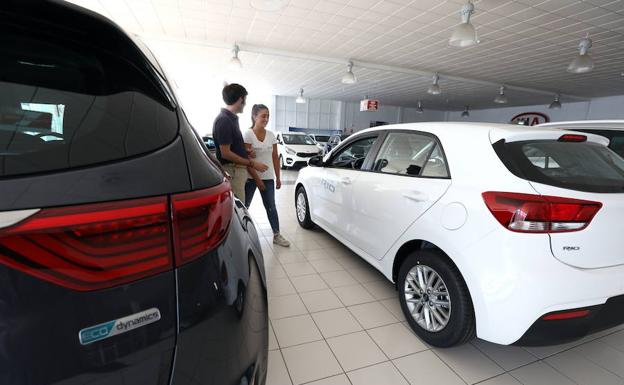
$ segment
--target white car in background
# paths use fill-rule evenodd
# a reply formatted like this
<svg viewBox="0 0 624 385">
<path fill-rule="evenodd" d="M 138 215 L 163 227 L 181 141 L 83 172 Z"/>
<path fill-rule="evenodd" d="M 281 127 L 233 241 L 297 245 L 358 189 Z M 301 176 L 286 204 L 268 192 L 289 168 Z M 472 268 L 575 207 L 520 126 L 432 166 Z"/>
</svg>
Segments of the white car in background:
<svg viewBox="0 0 624 385">
<path fill-rule="evenodd" d="M 299 174 L 295 192 L 296 214 L 302 228 L 320 226 L 380 271 L 396 285 L 402 310 L 414 331 L 430 345 L 446 347 L 464 343 L 476 336 L 498 344 L 542 345 L 579 338 L 592 332 L 624 323 L 624 239 L 621 235 L 624 215 L 624 160 L 606 147 L 607 140 L 601 136 L 551 129 L 480 123 L 416 123 L 368 129 L 351 136 L 323 159 L 315 156 Z"/>
<path fill-rule="evenodd" d="M 309 136 L 313 138 L 317 144 L 318 147 L 322 150 L 324 149 L 330 137 L 330 135 L 315 134 L 309 134 Z"/>
<path fill-rule="evenodd" d="M 539 127 L 545 127 L 572 130 L 600 135 L 609 139 L 609 148 L 610 148 L 624 158 L 624 120 L 590 120 L 586 121 L 567 121 L 541 124 Z"/>
<path fill-rule="evenodd" d="M 293 132 L 284 133 L 280 132 L 275 135 L 278 143 L 278 149 L 281 169 L 284 169 L 288 167 L 301 167 L 307 165 L 308 160 L 312 157 L 321 154 L 322 150 L 317 145 L 314 139 L 308 135 L 303 133 Z"/>
</svg>

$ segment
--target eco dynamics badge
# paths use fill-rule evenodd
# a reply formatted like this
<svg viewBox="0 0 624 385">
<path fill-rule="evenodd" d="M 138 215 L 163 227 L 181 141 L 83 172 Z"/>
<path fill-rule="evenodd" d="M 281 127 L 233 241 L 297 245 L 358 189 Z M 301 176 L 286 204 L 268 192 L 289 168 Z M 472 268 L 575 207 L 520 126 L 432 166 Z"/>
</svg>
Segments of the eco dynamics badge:
<svg viewBox="0 0 624 385">
<path fill-rule="evenodd" d="M 151 309 L 127 316 L 123 318 L 103 323 L 86 328 L 79 331 L 79 340 L 82 345 L 87 345 L 91 343 L 124 333 L 158 321 L 162 318 L 160 312 L 157 308 L 151 308 Z"/>
</svg>

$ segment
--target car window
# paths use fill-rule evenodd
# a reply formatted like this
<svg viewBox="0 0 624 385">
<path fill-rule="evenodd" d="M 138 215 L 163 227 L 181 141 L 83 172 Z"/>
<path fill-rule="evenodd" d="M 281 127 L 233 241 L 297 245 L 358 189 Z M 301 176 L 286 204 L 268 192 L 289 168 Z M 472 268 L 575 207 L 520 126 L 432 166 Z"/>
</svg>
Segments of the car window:
<svg viewBox="0 0 624 385">
<path fill-rule="evenodd" d="M 319 142 L 327 142 L 329 138 L 329 136 L 326 136 L 319 135 L 315 136 L 316 141 Z"/>
<path fill-rule="evenodd" d="M 436 145 L 436 141 L 432 137 L 414 133 L 390 133 L 387 137 L 374 163 L 374 170 L 380 172 L 402 175 L 419 176 Z"/>
<path fill-rule="evenodd" d="M 439 144 L 436 144 L 433 151 L 429 157 L 426 162 L 421 176 L 426 177 L 432 177 L 447 178 L 449 177 L 447 165 L 446 160 Z"/>
<path fill-rule="evenodd" d="M 624 158 L 624 133 L 621 134 L 617 133 L 619 134 L 613 136 L 610 142 L 609 147 L 615 152 L 619 155 Z"/>
<path fill-rule="evenodd" d="M 208 137 L 203 137 L 203 140 L 207 147 L 207 148 L 211 149 L 215 149 L 216 147 L 215 143 L 213 139 L 214 138 Z"/>
<path fill-rule="evenodd" d="M 310 136 L 306 135 L 302 135 L 284 134 L 283 137 L 285 144 L 294 145 L 314 145 L 317 143 Z"/>
<path fill-rule="evenodd" d="M 369 137 L 363 139 L 357 140 L 339 151 L 330 161 L 330 167 L 354 169 L 358 170 L 361 169 L 367 156 L 377 139 L 377 137 Z"/>
<path fill-rule="evenodd" d="M 1 60 L 3 70 L 0 77 L 0 177 L 14 176 L 68 169 L 123 159 L 156 150 L 171 142 L 177 134 L 178 126 L 176 113 L 152 72 L 147 72 L 119 55 L 71 40 L 66 40 L 64 35 L 41 34 L 34 28 L 26 31 L 12 26 L 5 34 L 6 41 Z"/>
<path fill-rule="evenodd" d="M 587 142 L 529 141 L 506 143 L 502 140 L 493 145 L 499 157 L 511 172 L 520 177 L 528 180 L 558 187 L 580 191 L 602 193 L 624 193 L 624 159 L 607 147 L 597 143 Z"/>
</svg>

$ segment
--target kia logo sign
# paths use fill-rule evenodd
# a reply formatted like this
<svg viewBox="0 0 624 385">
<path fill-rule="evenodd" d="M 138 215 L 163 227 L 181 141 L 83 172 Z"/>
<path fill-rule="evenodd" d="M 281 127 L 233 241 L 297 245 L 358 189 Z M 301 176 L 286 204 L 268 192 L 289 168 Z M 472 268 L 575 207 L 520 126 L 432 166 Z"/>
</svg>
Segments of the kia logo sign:
<svg viewBox="0 0 624 385">
<path fill-rule="evenodd" d="M 522 125 L 531 126 L 549 122 L 549 117 L 543 113 L 533 112 L 528 113 L 522 113 L 515 116 L 511 119 L 511 124 L 518 124 Z"/>
</svg>

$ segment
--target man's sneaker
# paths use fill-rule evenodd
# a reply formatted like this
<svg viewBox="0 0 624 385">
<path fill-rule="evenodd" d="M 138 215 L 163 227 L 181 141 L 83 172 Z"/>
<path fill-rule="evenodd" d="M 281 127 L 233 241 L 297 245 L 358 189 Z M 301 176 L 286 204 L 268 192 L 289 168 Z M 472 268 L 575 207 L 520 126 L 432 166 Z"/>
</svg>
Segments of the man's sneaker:
<svg viewBox="0 0 624 385">
<path fill-rule="evenodd" d="M 290 246 L 290 242 L 286 239 L 280 234 L 278 233 L 279 234 L 275 234 L 273 239 L 273 243 L 279 245 L 279 246 L 288 247 Z"/>
</svg>

